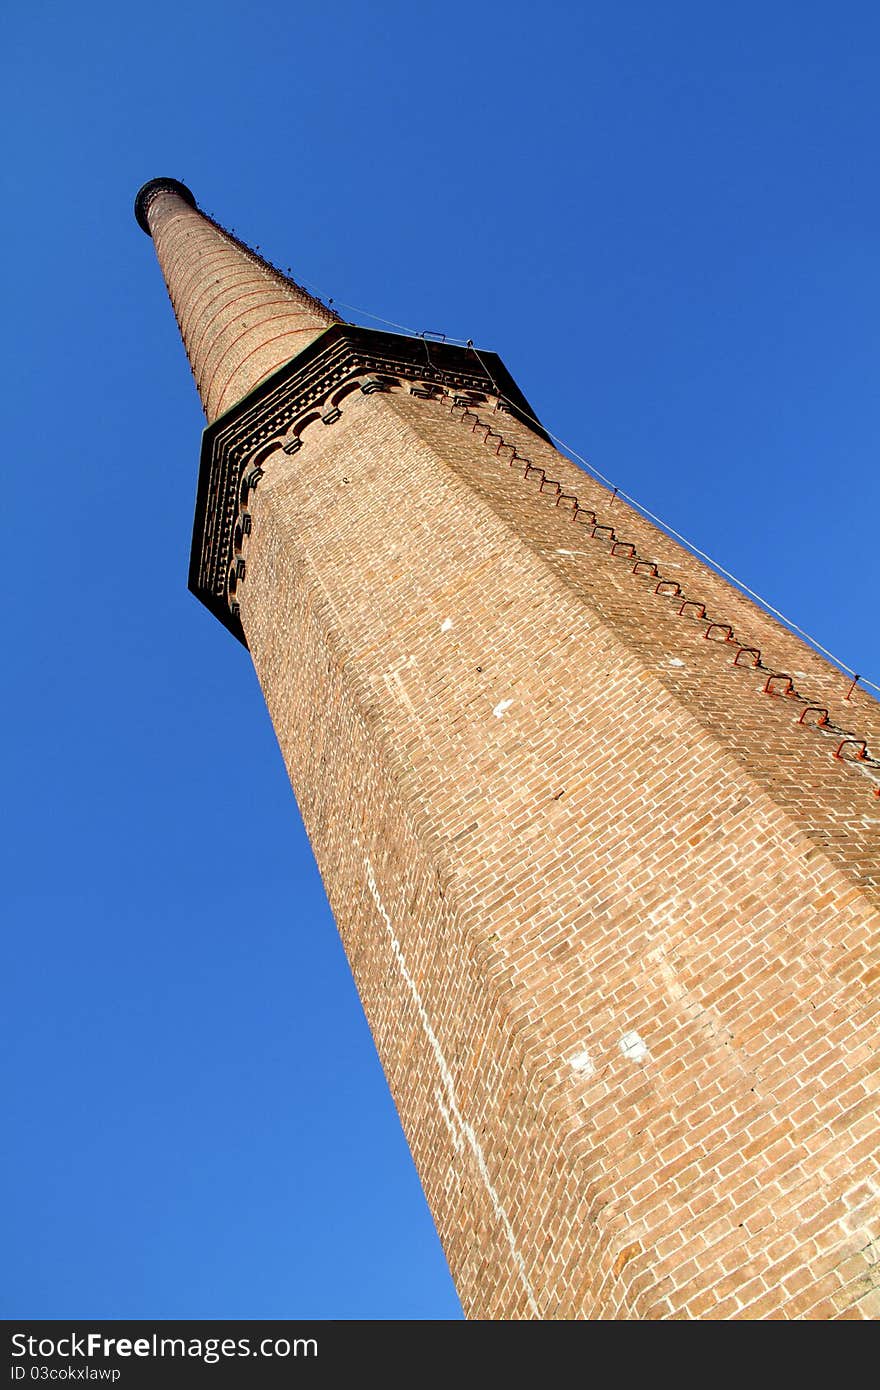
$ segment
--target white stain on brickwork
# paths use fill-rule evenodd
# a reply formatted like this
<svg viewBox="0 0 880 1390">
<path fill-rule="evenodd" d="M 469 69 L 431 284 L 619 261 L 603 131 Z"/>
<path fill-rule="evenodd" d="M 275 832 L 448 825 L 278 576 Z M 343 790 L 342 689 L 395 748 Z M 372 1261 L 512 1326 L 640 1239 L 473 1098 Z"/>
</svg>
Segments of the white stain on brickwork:
<svg viewBox="0 0 880 1390">
<path fill-rule="evenodd" d="M 416 714 L 415 707 L 407 691 L 400 671 L 392 671 L 386 674 L 385 679 L 391 694 L 407 707 L 411 714 Z"/>
<path fill-rule="evenodd" d="M 586 1078 L 595 1074 L 596 1068 L 588 1051 L 584 1049 L 573 1056 L 570 1060 L 570 1064 L 573 1070 L 580 1075 Z"/>
<path fill-rule="evenodd" d="M 461 1153 L 464 1146 L 464 1141 L 461 1133 L 455 1124 L 451 1113 L 445 1103 L 441 1091 L 438 1086 L 434 1092 L 437 1103 L 448 1129 L 452 1143 L 457 1152 Z"/>
<path fill-rule="evenodd" d="M 494 708 L 492 712 L 496 718 L 502 718 L 507 709 L 512 705 L 513 700 L 508 698 L 500 701 Z"/>
<path fill-rule="evenodd" d="M 647 959 L 656 962 L 661 977 L 671 998 L 678 1002 L 687 996 L 687 990 L 678 977 L 674 968 L 665 957 L 662 947 L 654 952 L 648 954 Z"/>
<path fill-rule="evenodd" d="M 371 895 L 387 932 L 396 964 L 415 1005 L 442 1081 L 445 1103 L 439 1088 L 436 1093 L 442 1113 L 452 1135 L 455 1148 L 460 1152 L 466 1143 L 472 1152 L 495 1215 L 503 1229 L 514 1261 L 534 1315 L 540 1318 L 540 1311 L 527 1275 L 523 1259 L 516 1245 L 514 1233 L 508 1216 L 492 1183 L 485 1157 L 473 1128 L 464 1118 L 458 1104 L 453 1078 L 427 1014 L 416 984 L 407 966 L 389 915 L 380 897 L 371 863 L 366 859 L 366 876 Z"/>
<path fill-rule="evenodd" d="M 619 1048 L 624 1057 L 631 1061 L 640 1062 L 650 1057 L 649 1049 L 637 1031 L 632 1030 L 624 1034 L 619 1041 Z"/>
<path fill-rule="evenodd" d="M 453 625 L 453 622 L 451 618 L 447 617 L 443 621 L 440 626 L 440 631 L 445 632 L 451 629 Z"/>
<path fill-rule="evenodd" d="M 683 667 L 685 664 L 685 662 L 679 658 L 673 657 L 669 659 L 669 665 L 676 667 Z"/>
</svg>

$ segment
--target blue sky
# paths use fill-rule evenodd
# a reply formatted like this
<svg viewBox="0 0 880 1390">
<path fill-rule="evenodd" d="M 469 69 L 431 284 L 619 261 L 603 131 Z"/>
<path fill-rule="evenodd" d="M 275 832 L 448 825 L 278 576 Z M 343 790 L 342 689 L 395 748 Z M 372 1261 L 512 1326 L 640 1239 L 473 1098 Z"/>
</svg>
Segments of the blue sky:
<svg viewBox="0 0 880 1390">
<path fill-rule="evenodd" d="M 6 11 L 3 66 L 5 311 L 14 350 L 6 364 L 4 794 L 3 1241 L 0 1317 L 456 1319 L 461 1313 L 321 888 L 248 656 L 185 590 L 202 415 L 150 243 L 133 221 L 132 198 L 143 180 L 166 174 L 185 180 L 203 207 L 313 288 L 415 330 L 439 330 L 498 351 L 548 427 L 873 681 L 880 683 L 876 541 L 878 424 L 880 9 L 869 3 L 597 3 L 249 4 L 54 5 L 36 2 Z"/>
</svg>

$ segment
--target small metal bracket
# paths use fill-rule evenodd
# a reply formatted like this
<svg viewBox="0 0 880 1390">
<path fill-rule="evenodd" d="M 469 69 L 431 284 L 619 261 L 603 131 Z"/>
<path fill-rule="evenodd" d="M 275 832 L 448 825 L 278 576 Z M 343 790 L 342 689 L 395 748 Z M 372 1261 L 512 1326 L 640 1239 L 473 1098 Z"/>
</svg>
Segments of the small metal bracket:
<svg viewBox="0 0 880 1390">
<path fill-rule="evenodd" d="M 786 673 L 775 673 L 770 675 L 765 683 L 764 689 L 764 693 L 781 695 L 783 696 L 794 693 L 794 687 L 792 677 Z M 784 680 L 787 684 L 781 691 L 773 688 L 774 682 Z"/>
<path fill-rule="evenodd" d="M 823 727 L 829 723 L 829 712 L 827 708 L 816 706 L 809 706 L 802 711 L 798 723 L 805 724 L 808 715 L 815 713 L 820 716 L 815 722 L 815 727 Z"/>
<path fill-rule="evenodd" d="M 738 651 L 734 659 L 734 665 L 738 666 L 742 665 L 740 658 L 744 655 L 755 657 L 751 664 L 754 669 L 758 668 L 761 663 L 761 653 L 759 649 L 743 646 L 741 646 Z"/>
<path fill-rule="evenodd" d="M 681 605 L 679 611 L 679 616 L 684 616 L 687 608 L 695 608 L 699 610 L 695 616 L 698 620 L 704 618 L 706 610 L 704 604 L 698 601 L 685 599 Z"/>
<path fill-rule="evenodd" d="M 860 751 L 856 753 L 854 760 L 866 760 L 868 757 L 866 741 L 852 738 L 848 738 L 841 741 L 833 756 L 841 760 L 851 760 L 844 758 L 843 749 L 848 746 L 856 746 Z"/>
</svg>

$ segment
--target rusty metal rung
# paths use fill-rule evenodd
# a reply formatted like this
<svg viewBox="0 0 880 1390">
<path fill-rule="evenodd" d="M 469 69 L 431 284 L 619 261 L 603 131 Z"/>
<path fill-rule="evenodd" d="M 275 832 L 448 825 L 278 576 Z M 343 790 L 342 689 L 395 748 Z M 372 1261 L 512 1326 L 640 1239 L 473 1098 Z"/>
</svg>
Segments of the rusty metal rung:
<svg viewBox="0 0 880 1390">
<path fill-rule="evenodd" d="M 809 706 L 802 711 L 798 723 L 804 725 L 808 714 L 817 713 L 821 716 L 816 722 L 816 727 L 823 727 L 829 723 L 829 712 L 827 708 L 816 706 Z"/>
<path fill-rule="evenodd" d="M 686 609 L 690 607 L 698 608 L 697 619 L 705 618 L 705 605 L 696 600 L 684 600 L 679 610 L 679 616 L 684 616 Z"/>
<path fill-rule="evenodd" d="M 793 681 L 790 675 L 786 673 L 775 673 L 770 675 L 765 683 L 764 692 L 770 694 L 776 694 L 787 695 L 793 693 L 794 689 Z M 788 683 L 783 691 L 775 691 L 773 688 L 773 683 L 778 680 L 784 680 Z"/>
<path fill-rule="evenodd" d="M 862 740 L 853 738 L 849 738 L 841 741 L 833 757 L 841 760 L 845 760 L 842 751 L 845 747 L 852 745 L 860 749 L 853 760 L 866 760 L 868 757 L 866 740 Z"/>
<path fill-rule="evenodd" d="M 760 649 L 742 646 L 739 649 L 734 659 L 734 665 L 741 666 L 740 657 L 746 654 L 754 656 L 754 660 L 751 666 L 756 669 L 760 665 L 761 659 L 761 654 Z"/>
</svg>

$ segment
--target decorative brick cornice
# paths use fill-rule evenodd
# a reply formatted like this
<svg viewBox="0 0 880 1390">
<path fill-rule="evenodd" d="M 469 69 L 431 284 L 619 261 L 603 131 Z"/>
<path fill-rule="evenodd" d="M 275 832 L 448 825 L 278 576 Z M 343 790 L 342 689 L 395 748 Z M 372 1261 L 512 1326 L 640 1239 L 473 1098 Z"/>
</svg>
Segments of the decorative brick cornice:
<svg viewBox="0 0 880 1390">
<path fill-rule="evenodd" d="M 319 420 L 328 427 L 341 418 L 343 399 L 357 389 L 366 394 L 406 389 L 429 400 L 442 395 L 460 396 L 465 404 L 477 404 L 491 397 L 545 439 L 529 405 L 497 355 L 458 346 L 337 323 L 205 430 L 202 444 L 188 588 L 246 646 L 235 594 L 244 574 L 243 539 L 250 531 L 249 496 L 263 475 L 262 462 L 279 447 L 291 455 L 302 447 L 305 427 Z"/>
</svg>

